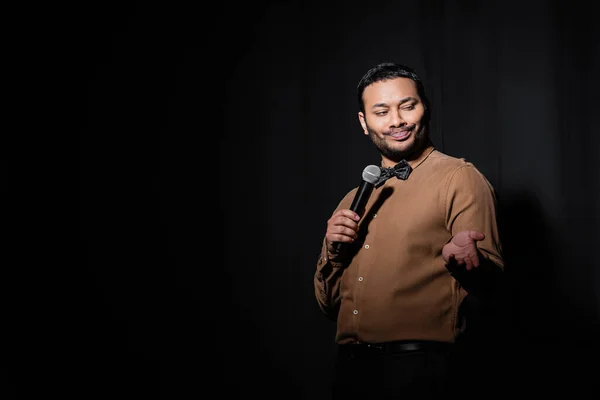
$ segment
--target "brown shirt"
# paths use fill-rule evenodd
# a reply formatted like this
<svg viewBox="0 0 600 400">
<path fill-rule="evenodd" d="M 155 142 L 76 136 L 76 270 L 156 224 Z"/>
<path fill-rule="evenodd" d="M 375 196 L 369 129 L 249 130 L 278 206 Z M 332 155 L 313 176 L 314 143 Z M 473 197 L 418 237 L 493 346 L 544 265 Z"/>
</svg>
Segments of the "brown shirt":
<svg viewBox="0 0 600 400">
<path fill-rule="evenodd" d="M 453 342 L 463 327 L 457 316 L 459 307 L 467 292 L 449 272 L 442 257 L 442 248 L 457 233 L 464 230 L 476 230 L 485 234 L 485 239 L 477 243 L 482 256 L 504 269 L 496 219 L 496 201 L 492 186 L 473 164 L 461 159 L 449 156 L 429 147 L 417 161 L 411 163 L 414 169 L 406 181 L 394 177 L 372 192 L 359 225 L 359 236 L 354 257 L 345 263 L 328 253 L 325 239 L 318 259 L 314 282 L 316 299 L 322 311 L 333 319 L 337 316 L 336 342 L 347 343 L 358 341 L 377 342 L 400 340 L 432 340 Z M 341 201 L 336 209 L 349 207 L 358 188 L 354 188 Z"/>
</svg>

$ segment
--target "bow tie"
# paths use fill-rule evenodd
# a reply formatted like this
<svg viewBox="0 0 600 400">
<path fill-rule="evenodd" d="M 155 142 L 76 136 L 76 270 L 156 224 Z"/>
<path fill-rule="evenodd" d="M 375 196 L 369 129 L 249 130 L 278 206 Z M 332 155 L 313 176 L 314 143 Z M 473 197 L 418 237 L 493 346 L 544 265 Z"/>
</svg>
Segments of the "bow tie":
<svg viewBox="0 0 600 400">
<path fill-rule="evenodd" d="M 380 167 L 381 174 L 378 180 L 375 184 L 375 188 L 381 186 L 385 181 L 394 176 L 402 180 L 406 180 L 413 169 L 411 167 L 406 160 L 402 160 L 393 167 L 388 168 L 384 167 Z"/>
</svg>

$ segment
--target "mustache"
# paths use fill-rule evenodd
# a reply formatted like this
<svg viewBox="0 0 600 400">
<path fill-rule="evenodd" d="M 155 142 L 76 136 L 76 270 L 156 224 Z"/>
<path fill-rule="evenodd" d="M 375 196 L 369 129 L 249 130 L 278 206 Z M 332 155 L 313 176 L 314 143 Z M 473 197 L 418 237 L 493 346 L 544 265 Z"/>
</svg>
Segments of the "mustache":
<svg viewBox="0 0 600 400">
<path fill-rule="evenodd" d="M 407 131 L 411 131 L 415 129 L 416 125 L 417 124 L 410 124 L 412 125 L 407 125 L 402 127 L 389 129 L 388 130 L 383 132 L 384 134 L 389 135 Z"/>
</svg>

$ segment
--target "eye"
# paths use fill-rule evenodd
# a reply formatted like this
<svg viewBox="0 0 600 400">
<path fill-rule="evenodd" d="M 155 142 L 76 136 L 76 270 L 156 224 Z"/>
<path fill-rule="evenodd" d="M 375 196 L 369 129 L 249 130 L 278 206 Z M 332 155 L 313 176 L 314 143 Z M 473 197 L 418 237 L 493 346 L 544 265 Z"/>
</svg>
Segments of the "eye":
<svg viewBox="0 0 600 400">
<path fill-rule="evenodd" d="M 403 108 L 405 110 L 413 110 L 415 109 L 415 105 L 409 105 Z"/>
<path fill-rule="evenodd" d="M 387 114 L 387 111 L 378 111 L 374 113 L 379 116 L 383 116 Z"/>
</svg>

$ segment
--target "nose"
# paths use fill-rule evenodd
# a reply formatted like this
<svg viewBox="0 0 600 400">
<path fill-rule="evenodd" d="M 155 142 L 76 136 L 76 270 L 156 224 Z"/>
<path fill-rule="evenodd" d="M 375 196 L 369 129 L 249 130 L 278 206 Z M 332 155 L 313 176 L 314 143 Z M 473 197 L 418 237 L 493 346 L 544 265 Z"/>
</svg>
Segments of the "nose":
<svg viewBox="0 0 600 400">
<path fill-rule="evenodd" d="M 406 123 L 401 114 L 400 110 L 392 110 L 390 116 L 391 114 L 391 125 L 394 127 L 399 127 L 405 125 Z"/>
</svg>

